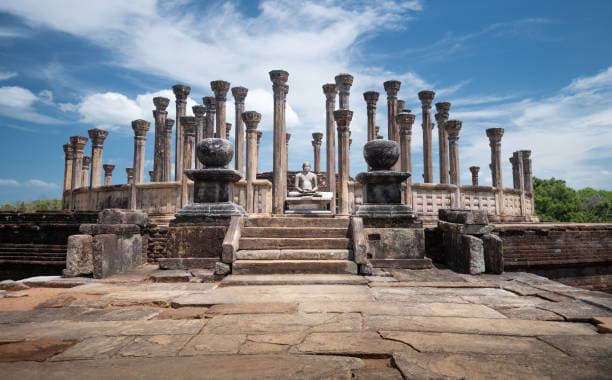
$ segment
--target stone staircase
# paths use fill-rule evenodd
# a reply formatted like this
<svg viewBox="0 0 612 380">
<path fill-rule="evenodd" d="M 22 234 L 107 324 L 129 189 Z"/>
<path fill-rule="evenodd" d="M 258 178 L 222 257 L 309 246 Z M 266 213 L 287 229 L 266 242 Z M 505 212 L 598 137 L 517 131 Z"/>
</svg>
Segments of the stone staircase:
<svg viewBox="0 0 612 380">
<path fill-rule="evenodd" d="M 250 217 L 245 222 L 239 243 L 239 249 L 236 254 L 236 260 L 233 264 L 232 273 L 237 275 L 270 274 L 358 274 L 357 264 L 352 260 L 351 241 L 348 235 L 349 219 L 333 217 Z"/>
</svg>

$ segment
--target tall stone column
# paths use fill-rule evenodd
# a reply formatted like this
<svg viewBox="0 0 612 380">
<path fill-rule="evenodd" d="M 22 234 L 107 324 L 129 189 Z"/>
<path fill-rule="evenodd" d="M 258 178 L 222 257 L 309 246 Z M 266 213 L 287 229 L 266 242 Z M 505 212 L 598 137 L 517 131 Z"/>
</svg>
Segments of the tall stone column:
<svg viewBox="0 0 612 380">
<path fill-rule="evenodd" d="M 91 157 L 92 161 L 91 172 L 90 187 L 99 187 L 101 184 L 102 160 L 103 150 L 103 144 L 108 135 L 107 131 L 96 128 L 95 129 L 87 130 L 92 143 L 92 152 Z"/>
<path fill-rule="evenodd" d="M 326 97 L 326 167 L 328 191 L 332 193 L 332 199 L 330 205 L 330 209 L 333 215 L 336 213 L 336 142 L 334 122 L 335 98 L 337 94 L 337 89 L 335 84 L 328 83 L 322 86 L 323 92 Z"/>
<path fill-rule="evenodd" d="M 150 127 L 150 123 L 141 119 L 132 121 L 132 128 L 135 134 L 134 141 L 134 158 L 133 162 L 134 176 L 134 183 L 139 184 L 144 182 L 145 147 L 146 145 L 146 134 Z"/>
<path fill-rule="evenodd" d="M 349 74 L 345 73 L 340 73 L 335 78 L 336 89 L 337 88 L 339 96 L 339 109 L 349 110 L 349 105 L 350 89 L 353 83 L 353 76 Z"/>
<path fill-rule="evenodd" d="M 422 112 L 423 146 L 424 183 L 433 183 L 433 168 L 432 145 L 432 133 L 433 125 L 431 121 L 431 108 L 432 102 L 435 96 L 435 92 L 428 90 L 418 92 L 418 96 L 422 106 Z"/>
<path fill-rule="evenodd" d="M 194 145 L 192 162 L 195 164 L 195 169 L 201 169 L 203 165 L 199 160 L 195 159 L 195 147 L 200 141 L 204 139 L 204 134 L 206 119 L 205 121 L 205 116 L 206 108 L 201 105 L 197 105 L 192 107 L 195 119 L 196 125 Z"/>
<path fill-rule="evenodd" d="M 194 151 L 196 131 L 198 126 L 196 118 L 191 116 L 182 116 L 180 124 L 183 129 L 183 133 L 182 134 L 184 139 L 183 144 L 184 148 L 182 161 L 183 161 L 182 167 L 187 170 L 192 168 L 193 153 L 190 153 Z"/>
<path fill-rule="evenodd" d="M 439 102 L 435 104 L 437 112 L 435 117 L 438 127 L 439 149 L 439 166 L 440 184 L 449 184 L 449 167 L 448 144 L 448 138 L 443 124 L 448 120 L 450 111 L 451 103 L 447 102 Z"/>
<path fill-rule="evenodd" d="M 244 102 L 248 92 L 248 89 L 244 87 L 233 87 L 231 91 L 234 98 L 235 110 L 235 139 L 234 143 L 235 149 L 235 154 L 234 158 L 235 162 L 235 168 L 240 174 L 244 174 L 244 166 L 245 158 L 244 153 L 245 129 L 242 117 L 242 113 L 244 112 Z"/>
<path fill-rule="evenodd" d="M 63 145 L 63 149 L 65 154 L 64 179 L 63 184 L 63 192 L 67 191 L 71 189 L 72 177 L 72 173 L 73 169 L 72 168 L 74 157 L 74 150 L 71 144 L 69 143 Z"/>
<path fill-rule="evenodd" d="M 476 166 L 470 166 L 469 169 L 471 173 L 472 177 L 472 186 L 476 187 L 479 186 L 479 177 L 478 179 L 480 167 Z"/>
<path fill-rule="evenodd" d="M 399 130 L 397 126 L 396 116 L 397 114 L 397 95 L 400 89 L 401 82 L 396 80 L 390 80 L 385 82 L 384 83 L 384 88 L 387 94 L 387 109 L 388 129 L 388 133 L 387 138 L 390 140 L 395 141 L 399 143 Z M 399 163 L 394 166 L 394 170 L 399 169 Z"/>
<path fill-rule="evenodd" d="M 273 141 L 273 205 L 272 210 L 273 214 L 284 214 L 284 203 L 287 193 L 286 188 L 287 184 L 286 139 L 286 125 L 285 114 L 286 98 L 289 86 L 286 84 L 289 74 L 283 70 L 274 70 L 269 73 L 270 78 L 273 83 L 274 102 Z"/>
<path fill-rule="evenodd" d="M 349 215 L 349 190 L 348 186 L 349 178 L 349 148 L 350 122 L 352 121 L 353 111 L 341 109 L 334 111 L 334 118 L 337 124 L 338 140 L 339 149 L 342 153 L 339 164 L 338 183 L 339 183 L 338 214 L 343 215 Z"/>
<path fill-rule="evenodd" d="M 172 87 L 175 95 L 176 109 L 176 129 L 175 152 L 175 181 L 180 181 L 183 173 L 182 161 L 183 155 L 183 147 L 182 145 L 184 140 L 182 134 L 183 130 L 180 126 L 180 118 L 186 115 L 186 107 L 188 95 L 190 94 L 191 88 L 188 86 L 179 84 Z"/>
<path fill-rule="evenodd" d="M 520 189 L 519 170 L 518 171 L 517 153 L 515 152 L 514 151 L 513 156 L 509 157 L 509 160 L 512 166 L 513 182 L 513 188 L 516 189 Z"/>
<path fill-rule="evenodd" d="M 261 140 L 263 133 L 263 132 L 258 130 L 257 133 L 257 138 L 256 153 L 255 157 L 256 157 L 255 167 L 255 171 L 256 175 L 259 171 L 258 169 L 259 159 L 259 154 L 260 150 Z"/>
<path fill-rule="evenodd" d="M 314 169 L 315 173 L 319 174 L 321 170 L 320 157 L 321 146 L 322 146 L 323 133 L 317 132 L 315 132 L 311 134 L 313 138 L 312 142 L 314 157 Z"/>
<path fill-rule="evenodd" d="M 71 182 L 71 190 L 74 190 L 83 186 L 82 181 L 82 177 L 83 156 L 84 148 L 89 138 L 82 136 L 71 136 L 70 141 L 73 151 L 72 175 Z"/>
<path fill-rule="evenodd" d="M 91 157 L 89 156 L 84 156 L 83 159 L 82 174 L 82 178 L 81 183 L 82 187 L 89 187 L 89 170 L 91 162 Z"/>
<path fill-rule="evenodd" d="M 400 99 L 398 99 L 397 102 L 397 114 L 404 112 L 405 112 L 405 101 Z M 406 112 L 410 113 L 410 110 L 409 110 Z"/>
<path fill-rule="evenodd" d="M 163 97 L 153 97 L 153 103 L 155 107 L 153 114 L 155 121 L 154 161 L 153 172 L 154 170 L 153 182 L 159 182 L 164 181 L 163 177 L 165 161 L 164 160 L 165 156 L 166 142 L 165 125 L 168 113 L 166 110 L 169 104 L 170 99 Z"/>
<path fill-rule="evenodd" d="M 112 174 L 115 167 L 115 165 L 113 164 L 105 164 L 103 165 L 104 175 L 104 186 L 111 186 L 112 184 Z"/>
<path fill-rule="evenodd" d="M 407 112 L 401 112 L 395 117 L 400 130 L 400 171 L 410 173 L 412 172 L 411 157 L 411 147 L 412 127 L 416 116 Z M 412 176 L 410 175 L 406 180 L 406 185 L 404 193 L 404 204 L 412 206 Z"/>
<path fill-rule="evenodd" d="M 375 129 L 376 119 L 376 105 L 379 98 L 379 93 L 374 91 L 368 91 L 363 94 L 365 100 L 367 105 L 367 140 L 368 142 L 376 139 L 376 133 Z"/>
<path fill-rule="evenodd" d="M 203 103 L 206 109 L 206 122 L 205 124 L 206 128 L 204 138 L 214 138 L 215 121 L 216 107 L 216 102 L 214 97 L 210 96 L 202 97 Z"/>
<path fill-rule="evenodd" d="M 288 158 L 289 142 L 291 138 L 291 133 L 286 133 L 285 148 L 285 161 L 287 166 L 287 171 L 289 171 L 289 162 Z"/>
<path fill-rule="evenodd" d="M 127 184 L 134 184 L 135 175 L 135 171 L 134 168 L 126 168 L 127 182 Z"/>
<path fill-rule="evenodd" d="M 487 137 L 489 138 L 491 151 L 491 164 L 492 182 L 492 186 L 498 189 L 503 189 L 502 181 L 501 160 L 501 139 L 504 133 L 504 128 L 490 128 L 486 130 Z"/>
<path fill-rule="evenodd" d="M 164 141 L 165 146 L 163 152 L 163 168 L 161 180 L 163 182 L 171 182 L 172 172 L 172 147 L 171 149 L 172 141 L 172 129 L 174 125 L 174 120 L 167 118 L 165 121 L 164 132 L 165 136 Z"/>
<path fill-rule="evenodd" d="M 533 182 L 532 165 L 532 161 L 530 157 L 531 153 L 531 150 L 521 150 L 523 161 L 524 181 L 523 179 L 524 184 L 525 192 L 533 194 Z"/>
<path fill-rule="evenodd" d="M 214 93 L 215 97 L 216 109 L 216 123 L 215 136 L 219 138 L 226 138 L 226 99 L 227 93 L 230 88 L 230 83 L 222 80 L 210 81 L 211 89 Z"/>
<path fill-rule="evenodd" d="M 243 112 L 241 116 L 243 121 L 246 125 L 246 180 L 247 184 L 246 188 L 247 208 L 247 213 L 254 213 L 254 198 L 253 183 L 256 179 L 257 169 L 257 163 L 258 159 L 257 154 L 257 127 L 261 119 L 261 114 L 254 111 L 249 111 L 247 112 Z"/>
<path fill-rule="evenodd" d="M 444 123 L 447 132 L 449 143 L 449 152 L 450 174 L 450 183 L 455 185 L 460 186 L 459 156 L 459 147 L 458 143 L 459 137 L 459 132 L 462 126 L 462 122 L 458 120 L 449 120 Z"/>
</svg>

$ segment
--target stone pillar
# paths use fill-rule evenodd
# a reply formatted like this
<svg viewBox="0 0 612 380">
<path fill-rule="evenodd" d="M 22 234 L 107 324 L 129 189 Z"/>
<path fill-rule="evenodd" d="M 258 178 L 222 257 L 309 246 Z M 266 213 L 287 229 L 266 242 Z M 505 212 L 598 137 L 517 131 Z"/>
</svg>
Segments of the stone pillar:
<svg viewBox="0 0 612 380">
<path fill-rule="evenodd" d="M 451 103 L 447 102 L 439 102 L 435 104 L 437 112 L 435 118 L 438 126 L 439 148 L 439 166 L 440 184 L 449 184 L 449 167 L 448 144 L 448 139 L 444 123 L 448 120 Z"/>
<path fill-rule="evenodd" d="M 82 187 L 89 187 L 89 170 L 91 162 L 91 157 L 89 156 L 84 156 L 83 159 L 82 174 L 82 178 L 81 183 Z"/>
<path fill-rule="evenodd" d="M 288 79 L 288 72 L 281 70 L 274 70 L 269 73 L 270 78 L 273 83 L 274 102 L 273 141 L 273 201 L 272 214 L 284 214 L 284 203 L 287 193 L 286 188 L 287 184 L 286 141 L 285 107 L 286 103 L 286 97 L 289 87 L 286 83 Z"/>
<path fill-rule="evenodd" d="M 376 139 L 382 139 L 385 137 L 380 134 L 380 128 L 381 127 L 377 126 L 375 128 Z"/>
<path fill-rule="evenodd" d="M 376 104 L 379 98 L 379 93 L 374 91 L 368 91 L 363 94 L 365 100 L 367 105 L 367 140 L 368 142 L 376 139 L 376 133 L 375 129 L 376 119 Z"/>
<path fill-rule="evenodd" d="M 180 118 L 186 115 L 186 107 L 188 95 L 190 94 L 191 88 L 188 86 L 179 84 L 172 87 L 175 95 L 176 109 L 176 129 L 175 152 L 175 181 L 180 181 L 183 173 L 182 161 L 183 155 L 183 147 L 182 145 L 184 140 L 182 134 L 183 130 L 180 126 Z"/>
<path fill-rule="evenodd" d="M 407 112 L 401 112 L 395 117 L 400 130 L 400 171 L 411 174 L 412 170 L 411 159 L 411 147 L 412 127 L 416 116 Z M 405 180 L 404 199 L 404 204 L 412 205 L 412 177 L 411 175 Z"/>
<path fill-rule="evenodd" d="M 334 116 L 337 126 L 339 151 L 341 151 L 338 174 L 339 193 L 338 202 L 338 214 L 343 215 L 349 215 L 349 190 L 348 186 L 349 178 L 349 145 L 350 123 L 354 112 L 344 109 L 334 111 Z"/>
<path fill-rule="evenodd" d="M 182 166 L 185 170 L 192 169 L 193 161 L 193 156 L 192 152 L 194 151 L 195 139 L 197 127 L 198 127 L 196 118 L 191 116 L 183 116 L 180 121 L 180 125 L 183 130 L 182 134 L 184 139 L 183 144 L 184 148 L 182 162 L 183 162 Z"/>
<path fill-rule="evenodd" d="M 424 183 L 433 183 L 433 169 L 432 146 L 432 133 L 433 125 L 431 121 L 431 108 L 432 102 L 435 96 L 435 92 L 428 90 L 418 92 L 418 96 L 422 106 L 423 147 Z"/>
<path fill-rule="evenodd" d="M 71 136 L 70 141 L 73 151 L 72 175 L 71 180 L 71 190 L 74 190 L 83 186 L 82 182 L 82 176 L 83 156 L 84 148 L 89 138 L 82 136 Z"/>
<path fill-rule="evenodd" d="M 153 101 L 155 108 L 153 111 L 153 115 L 155 120 L 155 130 L 154 153 L 154 159 L 153 172 L 154 170 L 153 182 L 159 182 L 164 181 L 163 177 L 165 161 L 166 138 L 167 138 L 165 133 L 166 121 L 168 112 L 166 110 L 169 104 L 170 99 L 163 97 L 155 97 Z"/>
<path fill-rule="evenodd" d="M 126 168 L 127 182 L 127 184 L 133 184 L 134 182 L 135 171 L 134 168 Z"/>
<path fill-rule="evenodd" d="M 491 162 L 492 186 L 498 189 L 503 189 L 502 181 L 501 160 L 501 139 L 504 133 L 504 128 L 490 128 L 486 130 L 487 137 L 489 138 L 491 151 Z"/>
<path fill-rule="evenodd" d="M 311 134 L 313 138 L 312 142 L 314 157 L 314 169 L 315 173 L 319 174 L 321 170 L 320 158 L 320 154 L 323 136 L 323 133 L 317 132 L 315 132 Z"/>
<path fill-rule="evenodd" d="M 332 193 L 332 199 L 330 205 L 330 209 L 333 215 L 336 213 L 336 143 L 334 122 L 335 99 L 337 92 L 336 84 L 327 83 L 322 86 L 323 92 L 326 97 L 326 167 L 328 191 Z"/>
<path fill-rule="evenodd" d="M 388 133 L 387 138 L 398 143 L 400 142 L 399 135 L 399 130 L 397 126 L 396 118 L 397 112 L 397 94 L 400 90 L 401 82 L 396 80 L 391 80 L 384 82 L 384 88 L 387 94 L 387 105 Z M 399 169 L 399 163 L 395 163 L 394 170 Z"/>
<path fill-rule="evenodd" d="M 405 101 L 400 99 L 398 99 L 397 102 L 397 114 L 401 113 L 405 111 Z M 408 110 L 408 114 L 410 111 L 411 110 Z"/>
<path fill-rule="evenodd" d="M 225 139 L 228 140 L 230 140 L 230 133 L 232 128 L 232 124 L 230 123 L 226 123 Z"/>
<path fill-rule="evenodd" d="M 530 157 L 531 153 L 531 150 L 521 150 L 523 161 L 523 168 L 524 174 L 523 179 L 525 192 L 533 194 L 533 182 L 532 165 L 532 161 Z"/>
<path fill-rule="evenodd" d="M 263 133 L 263 132 L 258 130 L 257 133 L 257 138 L 256 153 L 255 157 L 256 157 L 255 168 L 255 172 L 257 175 L 258 171 L 259 155 L 260 150 L 261 140 Z"/>
<path fill-rule="evenodd" d="M 93 187 L 99 187 L 101 184 L 102 160 L 103 144 L 108 135 L 107 131 L 95 128 L 96 129 L 87 130 L 92 143 L 92 152 L 91 157 L 92 161 L 91 174 L 90 185 L 93 189 Z"/>
<path fill-rule="evenodd" d="M 197 105 L 192 107 L 195 119 L 196 125 L 194 147 L 192 154 L 192 163 L 194 163 L 196 169 L 201 169 L 203 166 L 201 162 L 195 158 L 195 146 L 204 138 L 205 122 L 206 122 L 205 117 L 206 108 L 201 105 Z"/>
<path fill-rule="evenodd" d="M 449 144 L 449 152 L 450 174 L 450 183 L 455 185 L 460 186 L 459 156 L 459 147 L 458 143 L 459 137 L 459 132 L 462 126 L 462 122 L 458 120 L 447 120 L 444 125 L 448 136 Z"/>
<path fill-rule="evenodd" d="M 512 166 L 513 182 L 513 188 L 516 189 L 520 189 L 520 183 L 519 176 L 518 165 L 516 157 L 518 155 L 514 151 L 513 156 L 509 157 L 509 160 Z"/>
<path fill-rule="evenodd" d="M 338 74 L 335 78 L 335 82 L 339 95 L 339 109 L 349 110 L 349 103 L 350 89 L 353 83 L 353 76 L 347 73 Z"/>
<path fill-rule="evenodd" d="M 216 102 L 214 97 L 210 96 L 205 96 L 207 97 L 203 97 L 203 102 L 206 108 L 206 130 L 203 138 L 214 138 L 215 119 L 216 107 Z"/>
<path fill-rule="evenodd" d="M 285 159 L 287 170 L 288 171 L 289 169 L 289 165 L 288 167 L 289 162 L 288 158 L 289 142 L 291 137 L 291 133 L 286 133 L 285 148 Z"/>
<path fill-rule="evenodd" d="M 72 173 L 73 169 L 72 168 L 74 157 L 74 150 L 71 144 L 69 143 L 63 145 L 63 149 L 65 154 L 64 179 L 63 184 L 63 191 L 67 191 L 71 189 L 72 177 Z"/>
<path fill-rule="evenodd" d="M 162 173 L 161 182 L 171 182 L 172 172 L 172 151 L 171 147 L 172 143 L 172 129 L 174 125 L 174 120 L 166 118 L 165 122 L 164 131 L 164 142 L 165 146 L 163 152 L 163 158 Z"/>
<path fill-rule="evenodd" d="M 112 174 L 115 167 L 115 165 L 113 164 L 105 164 L 103 165 L 104 175 L 104 186 L 111 186 L 112 184 Z"/>
<path fill-rule="evenodd" d="M 244 172 L 244 164 L 245 160 L 244 151 L 245 129 L 242 117 L 242 113 L 244 112 L 244 102 L 248 92 L 248 89 L 244 87 L 233 87 L 231 91 L 234 98 L 235 110 L 235 139 L 234 143 L 235 149 L 235 154 L 234 158 L 235 162 L 235 169 L 242 175 Z"/>
<path fill-rule="evenodd" d="M 472 186 L 476 187 L 479 186 L 479 180 L 478 178 L 480 167 L 476 166 L 470 166 L 469 169 L 471 173 L 472 177 Z"/>
<path fill-rule="evenodd" d="M 214 93 L 215 97 L 216 109 L 216 124 L 215 135 L 220 138 L 226 138 L 226 99 L 227 93 L 230 88 L 230 83 L 222 80 L 210 81 L 211 88 Z"/>
<path fill-rule="evenodd" d="M 257 163 L 258 159 L 257 155 L 258 151 L 257 144 L 258 135 L 257 127 L 261 119 L 261 114 L 254 111 L 250 111 L 246 112 L 243 112 L 241 116 L 243 121 L 246 126 L 246 180 L 247 184 L 246 189 L 247 205 L 246 203 L 248 213 L 254 213 L 254 198 L 253 183 L 256 179 L 257 169 Z"/>
<path fill-rule="evenodd" d="M 134 141 L 134 157 L 133 161 L 134 177 L 134 183 L 139 184 L 144 182 L 144 172 L 145 154 L 146 138 L 146 134 L 150 127 L 150 123 L 141 119 L 132 121 L 132 128 L 135 134 Z"/>
</svg>

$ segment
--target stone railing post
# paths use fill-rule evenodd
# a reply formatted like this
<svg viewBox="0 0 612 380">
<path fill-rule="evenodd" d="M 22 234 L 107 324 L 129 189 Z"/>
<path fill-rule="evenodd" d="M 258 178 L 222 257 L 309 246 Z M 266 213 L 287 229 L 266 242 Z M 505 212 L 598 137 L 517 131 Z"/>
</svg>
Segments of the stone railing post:
<svg viewBox="0 0 612 380">
<path fill-rule="evenodd" d="M 415 119 L 415 115 L 407 112 L 401 112 L 396 117 L 396 121 L 399 126 L 400 132 L 400 171 L 411 174 L 412 170 L 411 159 L 411 145 L 412 129 Z M 405 182 L 406 185 L 404 193 L 404 204 L 412 206 L 412 176 L 410 175 Z"/>
<path fill-rule="evenodd" d="M 387 109 L 388 129 L 388 133 L 387 138 L 390 140 L 395 141 L 399 144 L 399 130 L 397 126 L 396 116 L 398 112 L 397 111 L 397 95 L 400 89 L 401 82 L 396 80 L 390 80 L 385 82 L 384 83 L 384 88 L 386 92 L 387 96 Z M 395 163 L 394 170 L 398 171 L 399 167 L 399 163 Z"/>
<path fill-rule="evenodd" d="M 444 123 L 448 120 L 451 103 L 447 102 L 439 102 L 435 104 L 437 113 L 436 113 L 435 117 L 438 127 L 439 149 L 439 166 L 440 184 L 449 184 L 449 166 L 448 143 L 448 139 L 444 125 Z"/>
<path fill-rule="evenodd" d="M 274 70 L 269 73 L 270 79 L 273 83 L 274 103 L 273 138 L 273 204 L 272 210 L 273 214 L 284 214 L 284 204 L 287 193 L 287 164 L 286 159 L 287 155 L 286 150 L 286 121 L 285 116 L 286 98 L 289 86 L 286 84 L 289 75 L 287 71 L 281 70 Z"/>
<path fill-rule="evenodd" d="M 253 183 L 256 179 L 257 161 L 258 160 L 257 153 L 257 127 L 261 120 L 261 114 L 254 111 L 249 111 L 247 112 L 243 112 L 241 116 L 243 121 L 246 126 L 246 179 L 247 185 L 246 184 L 247 213 L 254 213 L 254 194 Z"/>
<path fill-rule="evenodd" d="M 165 160 L 166 139 L 167 137 L 165 133 L 166 121 L 168 112 L 166 110 L 169 104 L 170 99 L 163 97 L 153 97 L 153 103 L 155 107 L 153 114 L 155 121 L 154 159 L 153 171 L 154 173 L 153 182 L 160 182 L 168 179 L 163 179 Z"/>
<path fill-rule="evenodd" d="M 131 184 L 130 185 L 134 184 L 134 177 L 135 173 L 134 168 L 126 168 L 127 182 L 127 184 Z"/>
<path fill-rule="evenodd" d="M 263 133 L 263 132 L 258 130 L 257 133 L 257 141 L 255 159 L 256 157 L 255 166 L 255 172 L 256 174 L 259 172 L 258 168 L 259 158 L 259 154 L 260 150 L 261 140 Z"/>
<path fill-rule="evenodd" d="M 424 183 L 433 183 L 433 168 L 432 145 L 432 134 L 433 124 L 431 121 L 431 108 L 432 102 L 435 96 L 435 92 L 429 90 L 419 91 L 418 96 L 422 106 L 422 118 L 423 140 L 423 157 L 424 173 L 423 177 Z"/>
<path fill-rule="evenodd" d="M 319 132 L 315 132 L 311 134 L 313 138 L 312 142 L 314 158 L 314 169 L 315 173 L 319 174 L 321 169 L 320 158 L 320 154 L 322 143 L 323 135 L 324 134 Z"/>
<path fill-rule="evenodd" d="M 353 76 L 349 74 L 345 73 L 340 73 L 335 78 L 335 82 L 339 95 L 339 109 L 349 110 L 349 105 L 350 89 L 353 83 Z"/>
<path fill-rule="evenodd" d="M 533 194 L 533 182 L 532 165 L 532 161 L 530 157 L 531 153 L 531 150 L 522 150 L 523 165 L 524 177 L 524 187 L 526 193 Z"/>
<path fill-rule="evenodd" d="M 192 107 L 192 109 L 195 119 L 196 124 L 194 144 L 193 143 L 194 148 L 192 152 L 192 162 L 195 166 L 196 169 L 201 169 L 203 166 L 201 162 L 195 158 L 195 147 L 200 141 L 204 139 L 204 134 L 205 126 L 206 122 L 205 117 L 206 108 L 201 105 L 197 105 Z M 189 169 L 188 167 L 184 169 Z"/>
<path fill-rule="evenodd" d="M 69 143 L 63 145 L 63 149 L 65 154 L 64 177 L 63 186 L 63 192 L 67 191 L 71 189 L 72 179 L 72 168 L 74 157 L 74 150 L 71 144 Z"/>
<path fill-rule="evenodd" d="M 501 160 L 501 139 L 504 133 L 504 128 L 490 128 L 485 131 L 490 142 L 489 144 L 491 149 L 491 162 L 492 186 L 498 189 L 503 189 L 502 181 Z"/>
<path fill-rule="evenodd" d="M 113 164 L 105 164 L 103 165 L 104 175 L 104 186 L 111 186 L 112 184 L 112 174 L 115 167 L 115 165 Z"/>
<path fill-rule="evenodd" d="M 215 136 L 219 138 L 226 139 L 226 106 L 227 94 L 230 88 L 230 83 L 226 81 L 220 80 L 210 82 L 211 89 L 215 95 L 216 111 L 216 123 Z"/>
<path fill-rule="evenodd" d="M 74 190 L 83 186 L 82 182 L 82 178 L 83 156 L 84 148 L 89 138 L 82 136 L 71 136 L 70 140 L 73 151 L 72 175 L 71 182 L 71 190 Z"/>
<path fill-rule="evenodd" d="M 471 173 L 472 177 L 472 186 L 476 187 L 479 186 L 479 173 L 480 167 L 476 166 L 470 166 L 469 169 Z"/>
<path fill-rule="evenodd" d="M 134 132 L 134 155 L 133 159 L 134 179 L 134 184 L 139 184 L 144 182 L 144 169 L 145 157 L 146 135 L 150 127 L 150 123 L 141 119 L 132 121 L 132 128 Z"/>
<path fill-rule="evenodd" d="M 367 105 L 367 140 L 368 142 L 376 139 L 376 133 L 375 129 L 376 119 L 376 105 L 379 98 L 379 93 L 374 91 L 368 91 L 363 94 L 365 100 Z"/>
<path fill-rule="evenodd" d="M 349 215 L 349 189 L 348 185 L 349 179 L 349 148 L 350 124 L 352 120 L 353 111 L 341 109 L 334 111 L 334 118 L 337 125 L 339 152 L 341 152 L 338 173 L 339 192 L 338 202 L 338 213 L 341 215 Z"/>
<path fill-rule="evenodd" d="M 174 125 L 174 120 L 168 118 L 165 120 L 164 131 L 164 142 L 163 140 L 165 146 L 163 150 L 163 160 L 162 173 L 161 182 L 172 182 L 172 147 L 171 149 L 172 141 L 172 129 Z"/>
<path fill-rule="evenodd" d="M 459 146 L 458 142 L 459 138 L 459 132 L 462 126 L 462 122 L 458 120 L 447 120 L 444 125 L 448 136 L 449 144 L 449 149 L 450 183 L 456 186 L 455 197 L 453 207 L 457 208 L 461 207 L 460 202 L 460 180 L 459 157 Z"/>
<path fill-rule="evenodd" d="M 235 149 L 235 154 L 234 158 L 235 162 L 235 168 L 241 175 L 244 174 L 244 166 L 245 158 L 244 154 L 245 130 L 242 114 L 244 111 L 245 103 L 244 105 L 245 99 L 248 93 L 248 89 L 244 87 L 233 87 L 231 91 L 234 98 L 235 110 L 235 139 L 234 143 Z"/>
<path fill-rule="evenodd" d="M 336 214 L 336 134 L 334 122 L 335 98 L 337 94 L 337 89 L 335 84 L 329 83 L 322 86 L 323 92 L 326 97 L 326 168 L 328 191 L 332 193 L 332 199 L 330 205 L 331 214 Z"/>
<path fill-rule="evenodd" d="M 206 96 L 201 99 L 203 99 L 203 103 L 206 109 L 206 118 L 204 138 L 213 138 L 214 136 L 215 123 L 216 103 L 215 98 L 211 96 Z"/>
<path fill-rule="evenodd" d="M 183 173 L 182 161 L 183 155 L 183 147 L 182 145 L 184 140 L 182 134 L 183 130 L 180 126 L 180 118 L 186 115 L 186 109 L 187 99 L 190 93 L 191 89 L 189 86 L 179 84 L 172 87 L 175 95 L 176 111 L 176 130 L 175 153 L 175 181 L 180 181 L 182 177 Z"/>
<path fill-rule="evenodd" d="M 91 172 L 90 187 L 99 187 L 101 184 L 102 160 L 103 150 L 103 144 L 108 135 L 107 131 L 95 128 L 88 131 L 89 136 L 92 143 L 92 152 L 91 156 L 92 162 Z"/>
<path fill-rule="evenodd" d="M 91 162 L 91 157 L 89 156 L 84 156 L 83 158 L 82 175 L 82 179 L 81 181 L 82 187 L 89 187 L 89 170 Z"/>
</svg>

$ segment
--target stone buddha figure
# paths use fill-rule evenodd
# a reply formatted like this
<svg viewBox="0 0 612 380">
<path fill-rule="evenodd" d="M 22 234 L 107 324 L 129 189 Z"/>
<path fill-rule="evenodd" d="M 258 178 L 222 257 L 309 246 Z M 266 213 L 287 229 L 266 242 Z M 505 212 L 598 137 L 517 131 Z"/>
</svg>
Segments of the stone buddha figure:
<svg viewBox="0 0 612 380">
<path fill-rule="evenodd" d="M 322 195 L 318 191 L 318 182 L 317 175 L 311 172 L 310 162 L 304 162 L 302 166 L 302 172 L 296 174 L 295 179 L 295 185 L 296 191 L 290 192 L 289 196 L 312 196 L 316 197 Z"/>
</svg>

